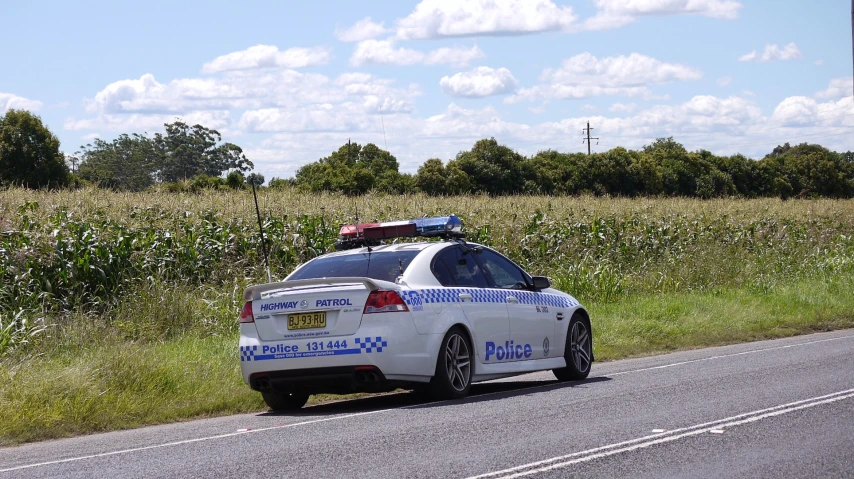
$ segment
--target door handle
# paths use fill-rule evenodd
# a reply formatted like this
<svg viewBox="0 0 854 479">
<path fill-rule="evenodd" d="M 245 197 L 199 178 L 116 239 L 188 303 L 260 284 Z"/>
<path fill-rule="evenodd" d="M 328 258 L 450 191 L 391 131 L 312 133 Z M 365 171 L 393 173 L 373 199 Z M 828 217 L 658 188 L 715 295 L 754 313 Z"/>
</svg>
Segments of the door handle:
<svg viewBox="0 0 854 479">
<path fill-rule="evenodd" d="M 508 296 L 507 295 L 506 300 L 508 303 L 514 303 L 514 304 L 518 303 L 518 299 L 514 296 Z"/>
<path fill-rule="evenodd" d="M 467 293 L 460 293 L 458 296 L 460 300 L 465 301 L 472 301 L 473 298 L 471 294 Z"/>
</svg>

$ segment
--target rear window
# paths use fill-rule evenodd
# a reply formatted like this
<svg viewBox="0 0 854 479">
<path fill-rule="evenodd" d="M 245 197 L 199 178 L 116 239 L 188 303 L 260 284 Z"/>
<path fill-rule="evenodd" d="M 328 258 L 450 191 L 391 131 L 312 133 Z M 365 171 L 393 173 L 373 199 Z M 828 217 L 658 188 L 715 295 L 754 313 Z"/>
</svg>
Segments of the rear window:
<svg viewBox="0 0 854 479">
<path fill-rule="evenodd" d="M 407 268 L 410 263 L 421 251 L 412 251 L 377 252 L 336 256 L 315 259 L 306 264 L 292 275 L 288 280 L 341 277 L 365 277 L 392 282 Z"/>
</svg>

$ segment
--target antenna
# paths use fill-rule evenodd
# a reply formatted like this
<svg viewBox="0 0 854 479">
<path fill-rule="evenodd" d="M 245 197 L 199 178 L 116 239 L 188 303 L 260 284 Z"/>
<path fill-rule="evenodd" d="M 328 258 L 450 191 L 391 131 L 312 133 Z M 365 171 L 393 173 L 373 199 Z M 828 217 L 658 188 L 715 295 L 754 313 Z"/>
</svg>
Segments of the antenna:
<svg viewBox="0 0 854 479">
<path fill-rule="evenodd" d="M 252 189 L 253 195 L 259 227 L 259 229 L 261 236 L 261 241 L 262 249 L 264 257 L 268 283 L 272 283 L 271 275 L 268 257 L 264 235 L 263 225 L 258 204 L 258 201 L 254 181 L 250 181 Z"/>
</svg>

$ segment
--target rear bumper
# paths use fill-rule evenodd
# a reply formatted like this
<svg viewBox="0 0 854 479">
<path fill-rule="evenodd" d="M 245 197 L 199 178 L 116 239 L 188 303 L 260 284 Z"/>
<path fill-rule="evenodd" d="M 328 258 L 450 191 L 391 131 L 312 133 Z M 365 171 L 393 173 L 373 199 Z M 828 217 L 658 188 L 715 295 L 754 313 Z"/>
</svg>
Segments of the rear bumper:
<svg viewBox="0 0 854 479">
<path fill-rule="evenodd" d="M 443 335 L 419 335 L 411 321 L 396 321 L 394 315 L 373 319 L 373 324 L 363 323 L 356 334 L 345 336 L 264 341 L 259 339 L 253 323 L 240 324 L 240 365 L 244 381 L 254 390 L 266 392 L 306 392 L 311 394 L 324 393 L 379 392 L 392 390 L 403 385 L 429 381 L 435 372 L 436 357 Z"/>
<path fill-rule="evenodd" d="M 285 370 L 256 373 L 250 375 L 249 384 L 251 389 L 261 392 L 289 392 L 313 394 L 321 393 L 344 394 L 359 392 L 380 392 L 391 391 L 406 384 L 402 382 L 388 380 L 382 372 L 374 366 L 342 366 L 296 370 Z"/>
</svg>

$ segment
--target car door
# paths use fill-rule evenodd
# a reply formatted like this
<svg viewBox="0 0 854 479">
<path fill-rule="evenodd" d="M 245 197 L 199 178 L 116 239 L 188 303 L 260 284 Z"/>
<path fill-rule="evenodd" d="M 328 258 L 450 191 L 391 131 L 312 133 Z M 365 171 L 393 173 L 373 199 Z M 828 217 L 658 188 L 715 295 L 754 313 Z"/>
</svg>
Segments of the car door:
<svg viewBox="0 0 854 479">
<path fill-rule="evenodd" d="M 510 260 L 488 248 L 483 248 L 481 253 L 475 256 L 487 274 L 491 286 L 496 289 L 507 304 L 510 329 L 510 337 L 515 349 L 513 357 L 517 360 L 533 360 L 556 355 L 556 351 L 549 346 L 555 339 L 555 315 L 545 301 L 544 294 L 531 290 L 532 279 Z"/>
<path fill-rule="evenodd" d="M 510 359 L 506 351 L 510 340 L 510 330 L 507 307 L 502 298 L 489 294 L 487 277 L 474 257 L 471 249 L 453 245 L 437 254 L 432 265 L 434 275 L 445 288 L 444 294 L 449 302 L 459 303 L 472 328 L 475 351 L 481 362 L 489 364 L 503 362 Z"/>
</svg>

